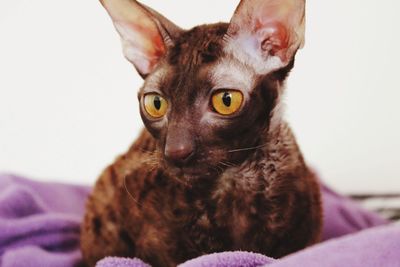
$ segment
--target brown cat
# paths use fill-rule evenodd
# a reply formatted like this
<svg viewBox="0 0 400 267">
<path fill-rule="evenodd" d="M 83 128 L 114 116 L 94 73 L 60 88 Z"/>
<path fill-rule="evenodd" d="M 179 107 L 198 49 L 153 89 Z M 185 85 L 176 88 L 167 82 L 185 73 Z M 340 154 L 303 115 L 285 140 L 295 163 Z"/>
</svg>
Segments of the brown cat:
<svg viewBox="0 0 400 267">
<path fill-rule="evenodd" d="M 174 266 L 189 259 L 212 252 L 242 250 L 257 252 L 276 258 L 293 252 L 318 241 L 321 228 L 321 211 L 319 187 L 315 177 L 306 165 L 291 130 L 282 118 L 282 97 L 286 78 L 293 66 L 296 52 L 303 45 L 305 0 L 242 0 L 230 22 L 199 26 L 187 31 L 181 29 L 153 10 L 133 0 L 103 0 L 102 3 L 110 15 L 122 39 L 125 55 L 146 81 L 138 94 L 141 115 L 146 128 L 127 153 L 106 169 L 96 184 L 87 204 L 87 211 L 82 228 L 82 251 L 85 262 L 91 266 L 106 255 L 138 257 L 154 266 Z"/>
</svg>

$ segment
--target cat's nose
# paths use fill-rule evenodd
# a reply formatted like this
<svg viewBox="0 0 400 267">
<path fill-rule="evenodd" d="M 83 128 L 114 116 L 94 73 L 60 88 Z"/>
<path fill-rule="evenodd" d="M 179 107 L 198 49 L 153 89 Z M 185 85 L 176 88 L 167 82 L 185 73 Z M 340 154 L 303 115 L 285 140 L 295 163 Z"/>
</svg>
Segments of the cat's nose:
<svg viewBox="0 0 400 267">
<path fill-rule="evenodd" d="M 167 143 L 165 150 L 165 157 L 170 161 L 178 165 L 186 163 L 190 159 L 194 152 L 194 145 L 190 142 L 179 142 L 177 143 Z"/>
<path fill-rule="evenodd" d="M 188 162 L 194 153 L 194 148 L 195 150 L 194 144 L 190 137 L 185 135 L 188 135 L 186 134 L 182 133 L 173 136 L 169 135 L 166 142 L 165 147 L 164 153 L 166 158 L 173 163 L 176 164 L 180 165 L 185 163 Z"/>
</svg>

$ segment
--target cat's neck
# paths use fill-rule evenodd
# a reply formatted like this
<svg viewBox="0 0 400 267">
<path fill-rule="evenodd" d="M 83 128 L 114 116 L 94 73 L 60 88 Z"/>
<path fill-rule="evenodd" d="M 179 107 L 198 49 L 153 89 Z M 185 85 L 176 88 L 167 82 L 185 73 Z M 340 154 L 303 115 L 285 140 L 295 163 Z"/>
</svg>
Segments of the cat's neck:
<svg viewBox="0 0 400 267">
<path fill-rule="evenodd" d="M 222 172 L 206 178 L 199 178 L 194 181 L 190 181 L 184 187 L 194 200 L 207 201 L 211 199 L 216 199 L 229 193 L 236 194 L 232 192 L 243 194 L 264 190 L 275 180 L 289 176 L 300 176 L 307 171 L 307 167 L 290 128 L 287 123 L 283 123 L 271 130 L 270 128 L 260 140 L 257 148 L 250 152 L 247 158 L 241 163 L 228 167 Z M 182 184 L 177 183 L 177 186 L 182 187 Z"/>
<path fill-rule="evenodd" d="M 304 173 L 307 169 L 305 162 L 291 130 L 287 123 L 282 123 L 273 129 L 270 129 L 260 141 L 258 148 L 253 151 L 246 160 L 236 166 L 228 167 L 216 180 L 216 187 L 225 192 L 229 191 L 227 187 L 233 184 L 237 187 L 245 191 L 247 190 L 252 191 L 259 189 L 260 183 L 266 185 L 270 183 L 275 179 L 279 179 L 279 177 L 289 175 L 295 175 L 298 173 Z"/>
</svg>

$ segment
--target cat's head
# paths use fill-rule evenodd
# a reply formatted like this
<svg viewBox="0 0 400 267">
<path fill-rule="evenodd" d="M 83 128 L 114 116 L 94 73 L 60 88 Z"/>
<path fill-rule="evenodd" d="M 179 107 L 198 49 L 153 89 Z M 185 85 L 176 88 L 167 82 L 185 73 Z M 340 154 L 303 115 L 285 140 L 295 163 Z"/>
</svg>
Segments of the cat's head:
<svg viewBox="0 0 400 267">
<path fill-rule="evenodd" d="M 223 23 L 199 26 L 189 30 L 183 30 L 150 8 L 133 0 L 102 0 L 103 6 L 107 9 L 122 40 L 124 55 L 130 61 L 145 80 L 139 94 L 141 116 L 148 130 L 158 141 L 162 164 L 174 175 L 180 175 L 189 178 L 208 176 L 241 162 L 257 147 L 264 144 L 267 132 L 280 124 L 279 98 L 282 93 L 284 81 L 293 64 L 296 52 L 304 43 L 304 10 L 305 0 L 242 0 L 236 10 L 230 23 Z"/>
</svg>

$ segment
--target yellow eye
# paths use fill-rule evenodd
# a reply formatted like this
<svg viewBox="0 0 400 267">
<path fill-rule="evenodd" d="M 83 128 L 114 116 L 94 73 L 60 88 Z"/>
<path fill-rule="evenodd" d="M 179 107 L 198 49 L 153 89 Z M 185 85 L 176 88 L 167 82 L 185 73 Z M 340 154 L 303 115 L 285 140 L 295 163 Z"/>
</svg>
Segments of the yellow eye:
<svg viewBox="0 0 400 267">
<path fill-rule="evenodd" d="M 242 93 L 236 90 L 223 90 L 216 92 L 212 97 L 212 104 L 215 111 L 222 115 L 230 115 L 238 111 L 241 106 L 243 101 L 243 97 Z"/>
<path fill-rule="evenodd" d="M 148 94 L 144 96 L 144 107 L 146 111 L 151 117 L 156 118 L 160 118 L 166 114 L 168 106 L 168 102 L 161 96 L 157 94 Z"/>
</svg>

